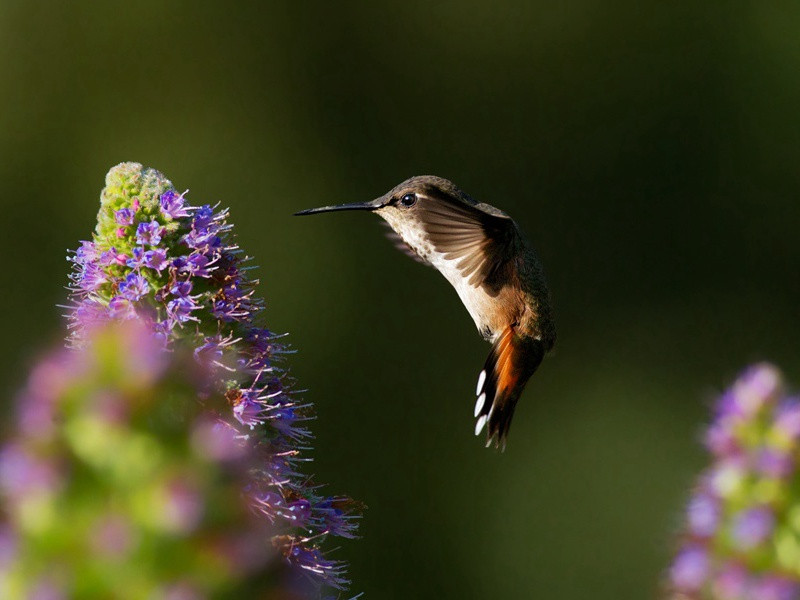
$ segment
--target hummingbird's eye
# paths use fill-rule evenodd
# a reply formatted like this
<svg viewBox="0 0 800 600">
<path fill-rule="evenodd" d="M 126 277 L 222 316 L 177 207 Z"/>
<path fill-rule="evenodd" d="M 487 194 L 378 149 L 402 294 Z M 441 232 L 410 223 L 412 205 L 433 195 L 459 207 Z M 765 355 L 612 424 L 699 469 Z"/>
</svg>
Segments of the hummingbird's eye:
<svg viewBox="0 0 800 600">
<path fill-rule="evenodd" d="M 409 207 L 415 204 L 417 198 L 416 194 L 410 193 L 402 196 L 400 201 L 403 206 Z"/>
</svg>

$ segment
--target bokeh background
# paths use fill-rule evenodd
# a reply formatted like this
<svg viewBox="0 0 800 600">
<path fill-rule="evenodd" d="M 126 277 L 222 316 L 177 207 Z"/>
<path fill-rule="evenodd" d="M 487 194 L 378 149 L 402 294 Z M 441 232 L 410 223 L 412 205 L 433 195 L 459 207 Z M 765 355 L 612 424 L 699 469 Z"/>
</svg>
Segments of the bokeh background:
<svg viewBox="0 0 800 600">
<path fill-rule="evenodd" d="M 795 2 L 474 1 L 38 3 L 0 0 L 0 226 L 4 245 L 0 373 L 6 398 L 21 382 L 26 368 L 43 346 L 64 334 L 57 304 L 65 300 L 66 250 L 90 235 L 105 171 L 118 161 L 135 160 L 163 170 L 194 201 L 230 205 L 241 245 L 258 261 L 270 328 L 291 332 L 293 372 L 318 410 L 314 472 L 336 492 L 346 492 L 368 504 L 360 541 L 344 544 L 336 554 L 350 561 L 354 588 L 372 598 L 486 598 L 613 599 L 654 597 L 672 551 L 671 539 L 694 475 L 705 462 L 697 437 L 712 397 L 744 364 L 770 358 L 800 383 L 800 264 L 798 182 L 800 151 L 800 6 Z M 431 173 L 451 178 L 476 198 L 497 205 L 514 216 L 542 254 L 555 300 L 559 330 L 557 349 L 528 385 L 505 455 L 486 450 L 472 435 L 473 386 L 488 349 L 453 291 L 439 275 L 405 258 L 384 240 L 375 216 L 351 213 L 296 219 L 290 213 L 309 206 L 371 199 L 411 175 Z"/>
</svg>

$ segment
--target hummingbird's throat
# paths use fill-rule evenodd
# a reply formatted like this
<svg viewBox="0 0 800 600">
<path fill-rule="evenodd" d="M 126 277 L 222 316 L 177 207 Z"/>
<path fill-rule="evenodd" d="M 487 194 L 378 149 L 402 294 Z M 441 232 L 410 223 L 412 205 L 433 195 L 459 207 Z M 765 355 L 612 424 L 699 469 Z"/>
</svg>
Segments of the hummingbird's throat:
<svg viewBox="0 0 800 600">
<path fill-rule="evenodd" d="M 393 206 L 386 206 L 375 211 L 378 215 L 386 221 L 389 225 L 401 238 L 420 258 L 431 263 L 436 266 L 434 255 L 435 253 L 434 248 L 423 228 L 421 223 L 414 217 L 409 215 L 407 211 L 403 211 Z"/>
</svg>

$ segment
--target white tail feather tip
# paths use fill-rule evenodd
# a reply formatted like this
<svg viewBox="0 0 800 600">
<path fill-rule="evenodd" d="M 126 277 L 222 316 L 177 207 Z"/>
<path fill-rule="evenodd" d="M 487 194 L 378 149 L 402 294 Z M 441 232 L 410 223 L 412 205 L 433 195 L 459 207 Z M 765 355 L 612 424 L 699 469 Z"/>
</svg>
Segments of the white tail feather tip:
<svg viewBox="0 0 800 600">
<path fill-rule="evenodd" d="M 479 435 L 485 424 L 488 419 L 485 415 L 479 418 L 476 424 L 475 431 L 475 436 Z"/>
<path fill-rule="evenodd" d="M 481 393 L 478 397 L 475 406 L 474 415 L 476 418 L 481 411 L 485 403 L 486 397 L 486 393 Z"/>
<path fill-rule="evenodd" d="M 486 371 L 482 370 L 480 373 L 477 385 L 476 391 L 476 395 L 480 394 L 483 388 L 484 384 L 486 380 Z"/>
</svg>

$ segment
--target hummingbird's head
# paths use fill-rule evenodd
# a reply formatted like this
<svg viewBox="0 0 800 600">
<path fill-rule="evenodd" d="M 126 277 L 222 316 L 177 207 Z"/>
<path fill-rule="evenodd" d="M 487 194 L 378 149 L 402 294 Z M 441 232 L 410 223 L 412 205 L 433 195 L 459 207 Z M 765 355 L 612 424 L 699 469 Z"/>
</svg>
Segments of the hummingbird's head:
<svg viewBox="0 0 800 600">
<path fill-rule="evenodd" d="M 391 223 L 406 216 L 410 216 L 414 208 L 420 204 L 443 200 L 460 201 L 475 205 L 474 201 L 451 182 L 446 179 L 434 176 L 416 176 L 406 180 L 382 196 L 368 202 L 336 205 L 309 209 L 295 213 L 296 216 L 301 216 L 326 212 L 346 210 L 365 210 L 375 212 Z"/>
</svg>

